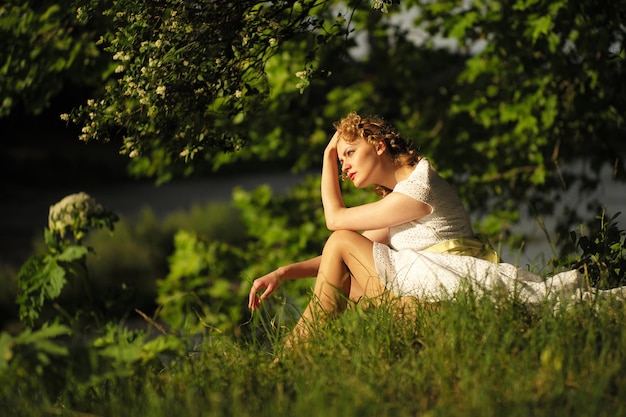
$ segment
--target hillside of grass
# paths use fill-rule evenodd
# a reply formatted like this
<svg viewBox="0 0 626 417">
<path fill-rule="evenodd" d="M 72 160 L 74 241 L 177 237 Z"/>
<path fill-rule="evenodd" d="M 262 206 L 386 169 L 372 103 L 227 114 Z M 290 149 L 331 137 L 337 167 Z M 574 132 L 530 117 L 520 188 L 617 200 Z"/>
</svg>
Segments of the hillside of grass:
<svg viewBox="0 0 626 417">
<path fill-rule="evenodd" d="M 417 416 L 615 416 L 626 415 L 626 325 L 626 307 L 604 300 L 556 311 L 548 305 L 531 310 L 511 299 L 478 299 L 470 294 L 459 294 L 455 299 L 435 306 L 422 306 L 411 319 L 399 319 L 389 307 L 372 310 L 355 309 L 318 331 L 309 343 L 294 350 L 283 350 L 280 339 L 284 329 L 271 326 L 271 319 L 263 326 L 257 317 L 245 325 L 248 329 L 260 326 L 264 331 L 251 339 L 236 341 L 210 330 L 192 341 L 187 340 L 184 355 L 163 354 L 148 361 L 125 362 L 131 354 L 133 339 L 117 348 L 118 359 L 106 364 L 89 362 L 89 357 L 74 357 L 69 368 L 56 370 L 54 377 L 48 373 L 51 364 L 41 367 L 37 374 L 27 374 L 25 368 L 11 366 L 2 373 L 1 407 L 12 416 L 62 415 L 67 416 L 256 416 Z M 85 374 L 83 367 L 100 368 L 98 373 Z"/>
</svg>

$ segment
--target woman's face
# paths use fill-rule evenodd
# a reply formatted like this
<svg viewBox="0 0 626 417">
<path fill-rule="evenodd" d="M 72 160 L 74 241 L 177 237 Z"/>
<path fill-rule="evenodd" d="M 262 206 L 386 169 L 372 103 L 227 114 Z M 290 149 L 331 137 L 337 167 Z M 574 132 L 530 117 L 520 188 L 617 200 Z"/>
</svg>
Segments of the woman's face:
<svg viewBox="0 0 626 417">
<path fill-rule="evenodd" d="M 357 139 L 355 142 L 349 143 L 340 138 L 337 145 L 338 158 L 341 164 L 342 172 L 349 177 L 356 187 L 363 188 L 376 183 L 373 174 L 380 161 L 380 155 L 383 153 L 377 150 L 375 146 L 362 139 Z"/>
</svg>

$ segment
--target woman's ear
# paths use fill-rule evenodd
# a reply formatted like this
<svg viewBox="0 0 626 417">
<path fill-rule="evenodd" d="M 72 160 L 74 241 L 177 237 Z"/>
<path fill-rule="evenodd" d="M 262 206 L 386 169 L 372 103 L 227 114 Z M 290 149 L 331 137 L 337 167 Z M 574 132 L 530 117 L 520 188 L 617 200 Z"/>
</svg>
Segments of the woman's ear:
<svg viewBox="0 0 626 417">
<path fill-rule="evenodd" d="M 375 147 L 376 151 L 379 156 L 383 154 L 385 154 L 384 153 L 386 149 L 386 144 L 385 142 L 381 140 L 382 141 L 378 141 Z"/>
</svg>

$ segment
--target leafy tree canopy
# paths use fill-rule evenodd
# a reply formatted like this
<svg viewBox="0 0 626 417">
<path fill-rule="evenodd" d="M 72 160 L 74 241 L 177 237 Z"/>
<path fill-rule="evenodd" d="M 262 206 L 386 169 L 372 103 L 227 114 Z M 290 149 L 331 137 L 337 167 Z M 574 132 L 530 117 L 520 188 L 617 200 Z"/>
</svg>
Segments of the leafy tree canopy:
<svg viewBox="0 0 626 417">
<path fill-rule="evenodd" d="M 81 140 L 117 140 L 134 173 L 164 180 L 180 174 L 228 164 L 278 160 L 298 170 L 314 167 L 334 122 L 351 110 L 385 116 L 416 142 L 450 180 L 455 181 L 471 208 L 479 210 L 489 207 L 501 220 L 492 223 L 494 231 L 517 216 L 522 201 L 533 205 L 539 212 L 550 213 L 563 190 L 577 187 L 583 193 L 597 186 L 599 168 L 609 163 L 616 178 L 624 179 L 626 93 L 624 38 L 626 30 L 626 0 L 599 2 L 595 0 L 519 0 L 503 2 L 493 0 L 387 1 L 214 1 L 206 0 L 112 1 L 74 0 L 65 6 L 48 0 L 46 8 L 12 0 L 0 8 L 0 27 L 9 42 L 3 43 L 3 114 L 7 114 L 18 99 L 34 110 L 42 107 L 68 77 L 77 76 L 87 83 L 86 67 L 105 80 L 102 91 L 65 118 L 83 125 Z M 579 212 L 572 206 L 562 219 L 570 225 Z M 571 170 L 573 161 L 582 161 L 582 169 Z"/>
<path fill-rule="evenodd" d="M 589 192 L 597 186 L 601 165 L 611 164 L 615 177 L 624 179 L 626 92 L 625 62 L 626 2 L 520 0 L 508 2 L 486 0 L 469 2 L 439 1 L 421 5 L 418 21 L 432 34 L 456 40 L 457 50 L 467 56 L 464 68 L 457 78 L 448 120 L 439 136 L 437 149 L 444 149 L 444 143 L 453 144 L 466 158 L 453 165 L 455 171 L 470 172 L 468 188 L 489 190 L 516 201 L 528 199 L 542 211 L 551 209 L 555 201 L 552 191 L 578 185 L 582 193 Z M 589 170 L 574 172 L 566 170 L 565 165 L 581 159 Z M 484 193 L 477 193 L 476 198 L 484 198 Z"/>
<path fill-rule="evenodd" d="M 47 1 L 32 2 L 17 0 L 4 0 L 0 6 L 0 34 L 3 40 L 0 44 L 0 117 L 6 117 L 20 105 L 24 106 L 31 112 L 37 114 L 50 105 L 50 99 L 59 93 L 67 81 L 79 84 L 98 83 L 106 73 L 85 71 L 102 63 L 102 55 L 94 40 L 97 32 L 104 29 L 97 26 L 100 22 L 87 22 L 79 7 L 78 15 L 73 6 Z"/>
<path fill-rule="evenodd" d="M 131 158 L 133 168 L 137 173 L 166 179 L 181 167 L 188 172 L 193 169 L 195 161 L 213 160 L 221 151 L 234 152 L 250 143 L 250 119 L 262 110 L 272 91 L 267 72 L 268 62 L 281 51 L 299 68 L 295 75 L 301 79 L 299 87 L 303 90 L 315 69 L 315 61 L 319 46 L 342 33 L 341 19 L 323 20 L 329 6 L 327 1 L 278 1 L 274 2 L 244 1 L 229 2 L 166 0 L 145 2 L 114 2 L 101 11 L 100 1 L 85 7 L 86 12 L 95 19 L 100 12 L 111 19 L 111 25 L 99 40 L 103 49 L 112 55 L 114 74 L 101 97 L 89 101 L 71 116 L 72 120 L 84 124 L 81 140 L 108 139 L 122 136 L 122 152 Z"/>
</svg>

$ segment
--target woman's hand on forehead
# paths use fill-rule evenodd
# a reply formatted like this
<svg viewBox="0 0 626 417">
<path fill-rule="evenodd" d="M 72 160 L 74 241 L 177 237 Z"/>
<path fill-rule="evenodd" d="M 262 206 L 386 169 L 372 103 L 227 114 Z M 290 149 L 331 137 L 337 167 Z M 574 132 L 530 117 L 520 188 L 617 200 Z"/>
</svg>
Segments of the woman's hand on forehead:
<svg viewBox="0 0 626 417">
<path fill-rule="evenodd" d="M 336 151 L 339 138 L 339 132 L 337 131 L 336 130 L 334 134 L 331 138 L 326 148 L 326 152 L 331 151 L 333 150 Z"/>
</svg>

